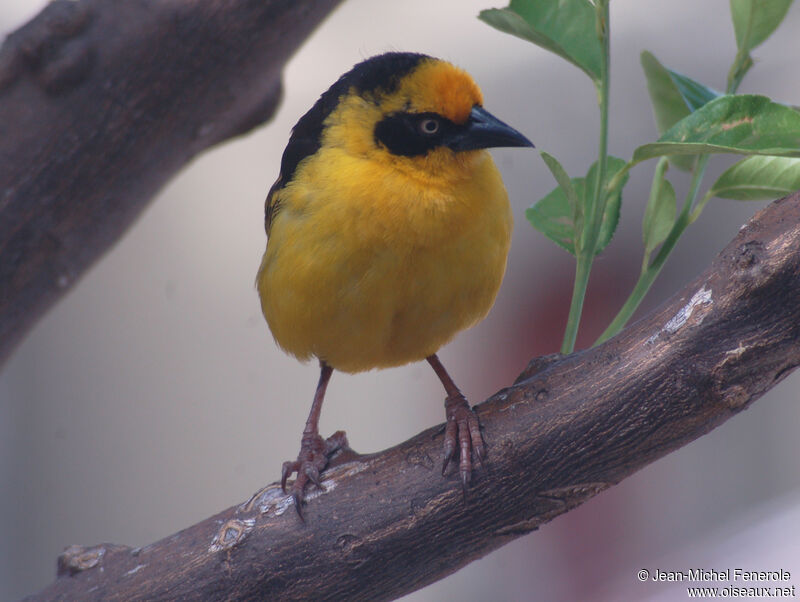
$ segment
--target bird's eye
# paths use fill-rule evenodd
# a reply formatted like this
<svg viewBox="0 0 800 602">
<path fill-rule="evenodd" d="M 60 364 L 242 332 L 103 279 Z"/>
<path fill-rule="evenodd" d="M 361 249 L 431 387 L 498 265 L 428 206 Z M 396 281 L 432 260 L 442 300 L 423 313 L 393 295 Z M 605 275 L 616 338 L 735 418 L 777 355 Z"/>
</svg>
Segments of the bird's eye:
<svg viewBox="0 0 800 602">
<path fill-rule="evenodd" d="M 437 133 L 440 127 L 440 124 L 438 120 L 431 118 L 426 118 L 420 122 L 419 126 L 420 132 L 426 135 L 431 135 Z"/>
</svg>

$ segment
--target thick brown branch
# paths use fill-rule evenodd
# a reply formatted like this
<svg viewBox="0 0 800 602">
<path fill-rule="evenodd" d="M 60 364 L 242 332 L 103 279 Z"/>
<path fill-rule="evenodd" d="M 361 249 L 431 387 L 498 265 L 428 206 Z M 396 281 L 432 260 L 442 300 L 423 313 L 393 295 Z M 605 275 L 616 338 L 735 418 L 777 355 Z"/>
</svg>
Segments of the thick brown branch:
<svg viewBox="0 0 800 602">
<path fill-rule="evenodd" d="M 309 33 L 341 0 L 162 0 L 158 2 L 86 0 L 55 0 L 36 18 L 8 37 L 0 50 L 0 363 L 28 329 L 129 226 L 157 190 L 194 155 L 210 146 L 262 123 L 273 114 L 280 96 L 280 76 L 283 65 Z"/>
<path fill-rule="evenodd" d="M 109 545 L 68 550 L 60 559 L 60 579 L 32 599 L 148 600 L 153 599 L 390 599 L 424 586 L 576 506 L 658 458 L 705 433 L 748 406 L 800 363 L 800 193 L 774 203 L 754 217 L 713 263 L 708 270 L 660 308 L 602 346 L 569 356 L 535 359 L 516 383 L 478 406 L 489 454 L 486 471 L 478 473 L 465 502 L 456 473 L 442 479 L 438 469 L 441 452 L 441 429 L 433 428 L 400 445 L 370 457 L 345 453 L 325 475 L 326 492 L 311 494 L 303 524 L 275 484 L 264 488 L 249 501 L 138 551 Z"/>
</svg>

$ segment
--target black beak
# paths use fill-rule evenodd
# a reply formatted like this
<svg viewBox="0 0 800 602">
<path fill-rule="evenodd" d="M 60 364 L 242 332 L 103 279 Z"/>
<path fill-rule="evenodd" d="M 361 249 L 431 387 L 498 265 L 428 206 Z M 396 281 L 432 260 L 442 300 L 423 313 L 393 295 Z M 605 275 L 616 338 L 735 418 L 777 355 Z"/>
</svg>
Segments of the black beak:
<svg viewBox="0 0 800 602">
<path fill-rule="evenodd" d="M 534 147 L 533 143 L 518 131 L 501 121 L 480 106 L 474 106 L 467 121 L 450 134 L 442 141 L 444 145 L 455 151 L 463 151 L 499 147 Z"/>
</svg>

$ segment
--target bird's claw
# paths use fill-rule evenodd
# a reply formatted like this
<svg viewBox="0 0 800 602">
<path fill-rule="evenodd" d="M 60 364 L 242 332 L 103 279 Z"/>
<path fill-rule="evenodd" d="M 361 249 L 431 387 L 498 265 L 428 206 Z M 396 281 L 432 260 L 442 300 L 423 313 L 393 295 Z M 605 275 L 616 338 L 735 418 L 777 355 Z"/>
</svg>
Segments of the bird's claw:
<svg viewBox="0 0 800 602">
<path fill-rule="evenodd" d="M 296 510 L 300 518 L 303 519 L 302 507 L 305 497 L 305 489 L 309 481 L 319 489 L 324 491 L 324 487 L 320 475 L 326 467 L 331 456 L 341 449 L 347 447 L 347 440 L 344 431 L 338 431 L 326 440 L 316 433 L 304 433 L 301 442 L 301 448 L 296 461 L 283 462 L 281 476 L 281 487 L 284 493 L 289 493 L 294 501 Z M 288 492 L 286 486 L 288 477 L 293 473 L 297 475 Z"/>
<path fill-rule="evenodd" d="M 306 464 L 301 467 L 305 475 L 308 479 L 310 481 L 320 489 L 324 489 L 322 483 L 320 479 L 320 474 L 319 470 L 315 465 L 311 464 Z M 327 463 L 327 457 L 326 459 L 326 465 Z"/>
<path fill-rule="evenodd" d="M 445 402 L 446 416 L 446 424 L 444 438 L 444 459 L 442 473 L 444 475 L 458 448 L 459 452 L 459 469 L 462 485 L 465 491 L 471 481 L 472 469 L 472 457 L 473 451 L 478 465 L 482 468 L 486 452 L 480 428 L 480 422 L 463 395 L 459 394 L 447 398 Z"/>
<path fill-rule="evenodd" d="M 281 487 L 284 493 L 286 493 L 286 482 L 288 478 L 293 472 L 298 471 L 300 467 L 300 463 L 297 461 L 287 461 L 282 464 L 281 479 Z"/>
</svg>

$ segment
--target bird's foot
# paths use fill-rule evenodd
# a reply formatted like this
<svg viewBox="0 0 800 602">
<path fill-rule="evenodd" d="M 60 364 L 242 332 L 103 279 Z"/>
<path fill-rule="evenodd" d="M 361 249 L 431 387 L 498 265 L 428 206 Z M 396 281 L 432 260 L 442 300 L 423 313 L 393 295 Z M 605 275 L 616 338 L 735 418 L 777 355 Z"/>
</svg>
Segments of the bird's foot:
<svg viewBox="0 0 800 602">
<path fill-rule="evenodd" d="M 293 499 L 297 513 L 303 520 L 302 507 L 305 496 L 305 488 L 310 480 L 319 490 L 324 490 L 320 475 L 327 465 L 331 457 L 340 450 L 349 448 L 345 431 L 337 431 L 327 439 L 323 439 L 318 433 L 304 433 L 301 442 L 301 447 L 297 460 L 284 462 L 282 467 L 281 484 L 283 491 L 287 493 L 286 485 L 288 477 L 293 473 L 297 473 L 297 477 L 292 484 L 289 492 Z"/>
<path fill-rule="evenodd" d="M 486 453 L 479 420 L 464 396 L 460 393 L 450 396 L 445 400 L 446 424 L 444 438 L 444 462 L 442 470 L 443 476 L 450 462 L 453 458 L 457 448 L 459 452 L 459 470 L 463 487 L 465 491 L 470 482 L 472 473 L 472 453 L 474 452 L 478 465 L 483 466 L 483 460 Z"/>
</svg>

